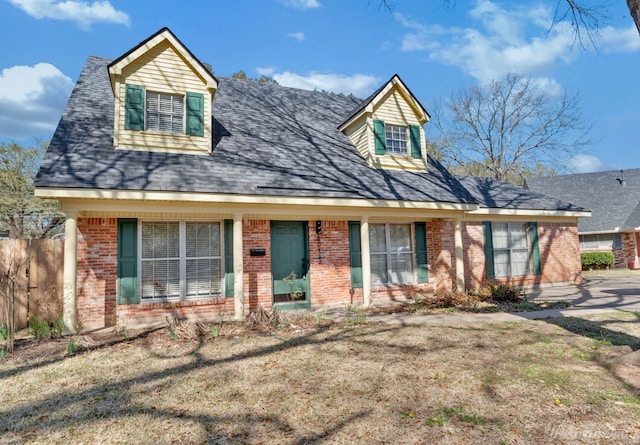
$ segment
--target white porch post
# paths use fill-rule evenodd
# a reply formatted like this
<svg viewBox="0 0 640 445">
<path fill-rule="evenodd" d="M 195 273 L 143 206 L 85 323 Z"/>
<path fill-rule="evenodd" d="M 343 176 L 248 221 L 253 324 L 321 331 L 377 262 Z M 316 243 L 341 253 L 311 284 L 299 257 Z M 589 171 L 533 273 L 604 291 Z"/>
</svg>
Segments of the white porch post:
<svg viewBox="0 0 640 445">
<path fill-rule="evenodd" d="M 465 288 L 465 281 L 464 274 L 465 276 L 464 265 L 464 252 L 463 245 L 462 226 L 462 222 L 461 218 L 457 218 L 454 222 L 455 226 L 454 231 L 454 242 L 456 274 L 456 282 L 457 290 L 464 292 Z"/>
<path fill-rule="evenodd" d="M 233 262 L 234 284 L 234 320 L 244 320 L 244 282 L 243 259 L 243 232 L 242 228 L 243 220 L 242 214 L 234 214 L 233 221 Z"/>
<path fill-rule="evenodd" d="M 360 234 L 361 242 L 361 259 L 362 273 L 364 306 L 369 306 L 371 303 L 371 273 L 370 254 L 369 229 L 368 216 L 363 216 L 361 220 Z"/>
<path fill-rule="evenodd" d="M 64 256 L 63 275 L 63 312 L 64 332 L 66 335 L 71 334 L 75 334 L 77 325 L 76 302 L 77 266 L 77 211 L 66 211 L 65 232 Z"/>
</svg>

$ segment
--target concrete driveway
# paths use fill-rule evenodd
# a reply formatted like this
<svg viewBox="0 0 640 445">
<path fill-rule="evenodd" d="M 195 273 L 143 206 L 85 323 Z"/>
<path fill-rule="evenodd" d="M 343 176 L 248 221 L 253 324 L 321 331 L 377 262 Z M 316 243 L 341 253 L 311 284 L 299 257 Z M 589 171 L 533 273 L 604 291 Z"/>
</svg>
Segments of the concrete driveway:
<svg viewBox="0 0 640 445">
<path fill-rule="evenodd" d="M 542 319 L 569 316 L 575 316 L 616 311 L 640 311 L 640 271 L 629 271 L 629 272 L 598 275 L 586 274 L 583 285 L 557 286 L 526 290 L 526 295 L 529 301 L 544 301 L 563 300 L 571 303 L 571 307 L 563 309 L 549 309 L 529 312 L 507 313 L 465 313 L 421 315 L 415 314 L 398 314 L 380 315 L 372 314 L 368 316 L 368 321 L 405 325 L 413 325 L 435 323 L 449 323 L 483 321 L 516 321 L 524 319 Z"/>
<path fill-rule="evenodd" d="M 583 313 L 591 313 L 617 311 L 640 311 L 640 271 L 629 271 L 625 276 L 607 275 L 586 275 L 583 284 L 578 286 L 567 286 L 549 287 L 541 289 L 529 290 L 526 294 L 530 301 L 544 301 L 563 300 L 571 303 L 571 307 L 558 311 L 560 315 L 570 314 L 579 311 Z M 548 311 L 539 311 L 526 318 L 546 318 Z"/>
</svg>

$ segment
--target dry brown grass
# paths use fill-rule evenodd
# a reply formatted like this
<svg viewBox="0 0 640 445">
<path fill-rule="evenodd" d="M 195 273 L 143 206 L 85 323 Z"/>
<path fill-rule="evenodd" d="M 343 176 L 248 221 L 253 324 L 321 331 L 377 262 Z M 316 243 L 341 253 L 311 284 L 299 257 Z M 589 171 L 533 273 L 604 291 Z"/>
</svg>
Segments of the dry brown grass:
<svg viewBox="0 0 640 445">
<path fill-rule="evenodd" d="M 149 332 L 128 332 L 81 339 L 85 348 L 73 356 L 64 356 L 68 339 L 36 343 L 18 342 L 16 355 L 0 361 L 0 443 L 201 443 L 270 443 L 285 444 L 342 443 L 489 443 L 493 444 L 550 443 L 640 443 L 640 420 L 639 379 L 614 357 L 640 347 L 640 328 L 636 314 L 618 313 L 582 319 L 560 319 L 556 322 L 530 321 L 401 327 L 378 324 L 331 324 L 319 318 L 289 317 L 296 328 L 253 331 L 241 324 L 223 323 L 216 338 L 199 328 L 192 340 L 173 340 L 167 328 Z"/>
</svg>

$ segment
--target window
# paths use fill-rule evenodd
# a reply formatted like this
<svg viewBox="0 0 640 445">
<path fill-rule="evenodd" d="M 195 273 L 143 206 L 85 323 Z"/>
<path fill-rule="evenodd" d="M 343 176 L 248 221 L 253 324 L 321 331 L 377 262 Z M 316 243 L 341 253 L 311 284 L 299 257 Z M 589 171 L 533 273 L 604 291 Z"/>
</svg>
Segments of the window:
<svg viewBox="0 0 640 445">
<path fill-rule="evenodd" d="M 205 115 L 204 97 L 203 93 L 187 92 L 183 94 L 171 94 L 146 91 L 144 86 L 126 84 L 125 93 L 125 107 L 124 124 L 126 130 L 141 131 L 145 130 L 194 136 L 205 136 Z"/>
<path fill-rule="evenodd" d="M 172 133 L 183 133 L 184 107 L 183 103 L 184 99 L 182 96 L 152 92 L 146 92 L 146 130 Z"/>
<path fill-rule="evenodd" d="M 389 153 L 407 155 L 407 127 L 385 124 L 386 144 L 386 148 Z"/>
<path fill-rule="evenodd" d="M 585 250 L 605 250 L 618 249 L 622 248 L 622 244 L 621 235 L 618 233 L 607 233 L 605 234 L 597 234 L 581 235 L 579 236 L 580 242 L 580 249 Z"/>
<path fill-rule="evenodd" d="M 140 223 L 140 244 L 140 295 L 142 299 L 174 299 L 198 297 L 220 296 L 222 292 L 222 276 L 221 227 L 220 222 L 150 222 Z"/>
<path fill-rule="evenodd" d="M 403 126 L 388 124 L 381 120 L 373 119 L 374 141 L 375 155 L 384 155 L 388 154 L 408 156 L 417 159 L 422 159 L 421 136 L 421 126 L 415 125 Z"/>
<path fill-rule="evenodd" d="M 492 224 L 493 257 L 495 277 L 519 276 L 528 274 L 529 268 L 529 259 L 526 223 L 493 223 Z"/>
<path fill-rule="evenodd" d="M 406 284 L 415 283 L 414 266 L 414 256 L 410 224 L 371 224 L 369 232 L 371 259 L 371 285 L 398 284 Z"/>
</svg>

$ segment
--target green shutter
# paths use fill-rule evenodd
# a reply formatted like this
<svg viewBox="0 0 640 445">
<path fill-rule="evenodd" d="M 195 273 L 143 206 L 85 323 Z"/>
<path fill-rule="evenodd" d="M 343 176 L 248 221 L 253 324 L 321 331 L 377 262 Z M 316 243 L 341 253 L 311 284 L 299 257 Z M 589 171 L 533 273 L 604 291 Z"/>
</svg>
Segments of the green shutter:
<svg viewBox="0 0 640 445">
<path fill-rule="evenodd" d="M 225 266 L 225 297 L 234 297 L 234 276 L 233 253 L 233 220 L 224 220 L 224 234 Z"/>
<path fill-rule="evenodd" d="M 429 279 L 428 276 L 428 262 L 427 251 L 426 228 L 426 224 L 423 222 L 416 222 L 415 225 L 416 247 L 416 254 L 418 270 L 418 283 L 427 283 Z"/>
<path fill-rule="evenodd" d="M 118 304 L 129 304 L 138 302 L 137 287 L 137 219 L 118 219 L 118 253 L 117 298 Z"/>
<path fill-rule="evenodd" d="M 349 231 L 350 266 L 351 270 L 351 283 L 353 288 L 363 288 L 361 250 L 360 223 L 356 221 L 351 221 L 348 223 Z"/>
<path fill-rule="evenodd" d="M 532 262 L 533 270 L 534 275 L 541 275 L 541 264 L 539 247 L 537 227 L 537 222 L 530 222 L 529 226 L 531 245 Z"/>
<path fill-rule="evenodd" d="M 204 136 L 204 94 L 187 92 L 186 95 L 186 133 L 189 135 L 200 136 Z"/>
<path fill-rule="evenodd" d="M 374 120 L 373 123 L 374 129 L 375 151 L 375 155 L 385 155 L 387 150 L 386 149 L 386 139 L 385 126 L 384 121 L 380 120 Z"/>
<path fill-rule="evenodd" d="M 486 267 L 486 275 L 488 279 L 495 279 L 494 264 L 493 250 L 492 235 L 492 226 L 490 221 L 483 222 L 484 234 L 485 265 Z"/>
<path fill-rule="evenodd" d="M 410 133 L 411 155 L 414 158 L 421 159 L 421 146 L 420 127 L 415 125 L 409 125 Z"/>
<path fill-rule="evenodd" d="M 144 125 L 145 91 L 143 86 L 133 85 L 126 84 L 125 103 L 125 129 L 130 130 L 144 130 Z"/>
</svg>

